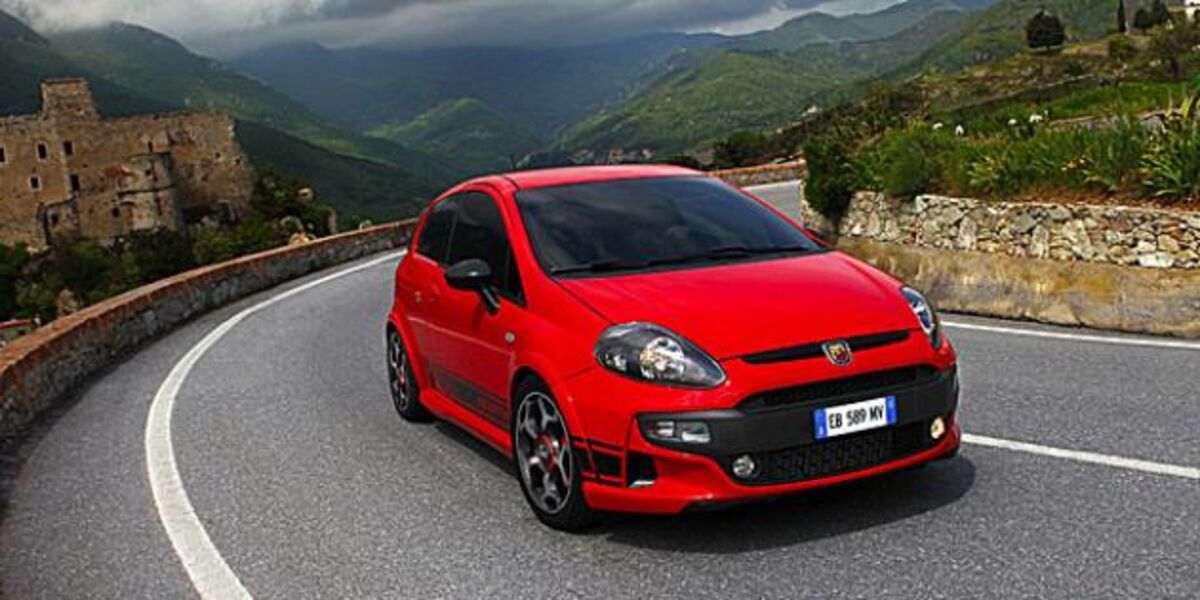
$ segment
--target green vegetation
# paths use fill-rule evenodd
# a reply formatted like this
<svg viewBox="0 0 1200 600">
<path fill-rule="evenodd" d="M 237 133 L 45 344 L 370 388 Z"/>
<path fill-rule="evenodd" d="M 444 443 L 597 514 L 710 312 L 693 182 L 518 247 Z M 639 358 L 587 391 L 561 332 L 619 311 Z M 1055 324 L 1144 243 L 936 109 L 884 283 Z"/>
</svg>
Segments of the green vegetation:
<svg viewBox="0 0 1200 600">
<path fill-rule="evenodd" d="M 923 124 L 890 131 L 879 141 L 861 149 L 854 159 L 859 185 L 903 197 L 927 192 L 992 197 L 1035 197 L 1047 194 L 1072 196 L 1117 194 L 1129 199 L 1154 197 L 1165 203 L 1190 199 L 1200 194 L 1200 123 L 1191 118 L 1173 118 L 1160 128 L 1152 129 L 1133 119 L 1120 120 L 1097 129 L 1047 127 L 1041 124 L 1013 127 L 1011 131 L 994 135 L 961 136 Z"/>
<path fill-rule="evenodd" d="M 569 130 L 562 143 L 567 149 L 646 148 L 669 152 L 686 151 L 709 145 L 735 131 L 769 129 L 798 120 L 819 93 L 842 86 L 868 80 L 919 56 L 925 48 L 960 28 L 969 17 L 968 12 L 936 12 L 919 23 L 888 39 L 808 46 L 792 52 L 756 52 L 728 51 L 713 54 L 696 66 L 671 73 L 645 89 L 620 106 L 600 112 Z"/>
<path fill-rule="evenodd" d="M 0 321 L 16 318 L 39 318 L 46 322 L 58 316 L 61 309 L 95 303 L 139 286 L 189 269 L 282 245 L 301 227 L 310 235 L 327 235 L 330 208 L 314 201 L 304 201 L 299 191 L 310 186 L 306 182 L 268 172 L 256 184 L 252 215 L 235 225 L 200 224 L 180 232 L 164 231 L 139 233 L 106 245 L 91 241 L 56 247 L 43 254 L 31 256 L 23 246 L 11 247 L 0 244 Z"/>
<path fill-rule="evenodd" d="M 1039 50 L 1060 47 L 1066 40 L 1066 34 L 1062 22 L 1056 17 L 1042 10 L 1030 18 L 1026 26 L 1026 38 L 1028 46 L 1032 49 Z"/>
<path fill-rule="evenodd" d="M 901 71 L 899 75 L 912 75 L 931 68 L 949 73 L 966 66 L 990 63 L 1018 54 L 1025 46 L 1025 28 L 1030 17 L 1042 10 L 1054 15 L 1064 24 L 1067 40 L 1076 42 L 1101 38 L 1107 34 L 1118 0 L 1000 0 L 981 13 L 964 29 L 934 46 L 919 60 Z"/>
<path fill-rule="evenodd" d="M 518 123 L 475 98 L 460 98 L 442 103 L 407 123 L 382 125 L 367 131 L 370 135 L 394 141 L 408 146 L 426 148 L 451 158 L 469 175 L 509 169 L 525 155 L 546 145 L 548 140 L 531 128 Z"/>
<path fill-rule="evenodd" d="M 258 170 L 302 177 L 309 182 L 326 204 L 332 205 L 345 220 L 354 215 L 383 221 L 415 216 L 439 190 L 439 185 L 431 182 L 437 177 L 436 173 L 421 172 L 415 177 L 408 172 L 392 165 L 336 154 L 273 129 L 249 122 L 238 122 L 237 136 Z"/>
</svg>

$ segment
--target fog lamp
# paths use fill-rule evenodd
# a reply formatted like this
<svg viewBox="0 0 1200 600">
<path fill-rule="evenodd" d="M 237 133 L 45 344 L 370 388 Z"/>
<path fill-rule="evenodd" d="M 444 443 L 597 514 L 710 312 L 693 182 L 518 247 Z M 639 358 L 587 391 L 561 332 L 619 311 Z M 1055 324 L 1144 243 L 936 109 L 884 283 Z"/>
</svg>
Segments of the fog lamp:
<svg viewBox="0 0 1200 600">
<path fill-rule="evenodd" d="M 754 478 L 757 474 L 758 467 L 752 456 L 746 454 L 738 457 L 732 462 L 732 471 L 735 476 L 742 479 Z"/>
<path fill-rule="evenodd" d="M 932 439 L 937 440 L 944 436 L 946 429 L 944 420 L 940 417 L 936 417 L 932 422 L 930 429 L 930 435 Z"/>
<path fill-rule="evenodd" d="M 647 437 L 661 441 L 703 444 L 711 442 L 711 433 L 707 423 L 700 421 L 686 421 L 661 420 L 651 422 L 645 430 Z"/>
</svg>

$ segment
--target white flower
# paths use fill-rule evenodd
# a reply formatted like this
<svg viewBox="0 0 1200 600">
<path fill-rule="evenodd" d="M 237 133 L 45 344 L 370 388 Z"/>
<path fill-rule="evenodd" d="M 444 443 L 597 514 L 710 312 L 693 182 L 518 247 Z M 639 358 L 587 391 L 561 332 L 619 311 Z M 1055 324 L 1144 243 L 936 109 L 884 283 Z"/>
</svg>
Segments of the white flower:
<svg viewBox="0 0 1200 600">
<path fill-rule="evenodd" d="M 965 135 L 965 127 L 960 124 L 956 126 L 955 131 L 955 135 L 960 136 L 960 137 Z"/>
<path fill-rule="evenodd" d="M 944 123 L 940 122 L 937 122 L 932 125 L 932 129 L 936 131 L 944 128 Z"/>
<path fill-rule="evenodd" d="M 1016 127 L 1018 124 L 1018 120 L 1015 118 L 1010 118 L 1008 121 L 1008 125 L 1011 127 Z"/>
<path fill-rule="evenodd" d="M 1036 113 L 1029 116 L 1029 122 L 1032 124 L 1037 124 L 1043 122 L 1045 117 L 1041 114 Z"/>
</svg>

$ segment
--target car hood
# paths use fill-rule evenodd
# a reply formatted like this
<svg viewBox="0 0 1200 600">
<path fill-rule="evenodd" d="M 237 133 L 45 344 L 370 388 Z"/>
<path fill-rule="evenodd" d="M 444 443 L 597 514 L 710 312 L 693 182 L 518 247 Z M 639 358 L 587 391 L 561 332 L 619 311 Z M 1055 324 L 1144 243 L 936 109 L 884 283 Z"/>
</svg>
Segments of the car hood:
<svg viewBox="0 0 1200 600">
<path fill-rule="evenodd" d="M 718 360 L 809 343 L 916 327 L 918 323 L 899 291 L 899 282 L 849 257 L 836 252 L 649 273 L 565 279 L 559 281 L 572 294 L 613 323 L 643 321 L 659 324 L 689 339 Z"/>
</svg>

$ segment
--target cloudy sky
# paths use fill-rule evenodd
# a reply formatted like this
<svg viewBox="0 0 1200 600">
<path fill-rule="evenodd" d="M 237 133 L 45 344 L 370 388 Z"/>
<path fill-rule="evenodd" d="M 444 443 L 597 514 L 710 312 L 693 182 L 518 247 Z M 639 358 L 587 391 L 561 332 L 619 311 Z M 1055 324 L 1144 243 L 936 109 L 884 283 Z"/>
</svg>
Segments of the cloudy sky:
<svg viewBox="0 0 1200 600">
<path fill-rule="evenodd" d="M 254 46 L 291 41 L 313 41 L 334 47 L 373 45 L 408 47 L 480 45 L 555 45 L 593 42 L 658 31 L 711 31 L 734 34 L 770 28 L 812 9 L 838 14 L 876 10 L 899 0 L 0 0 L 0 6 L 21 16 L 40 29 L 75 28 L 124 20 L 170 34 L 201 50 L 227 54 Z"/>
</svg>

